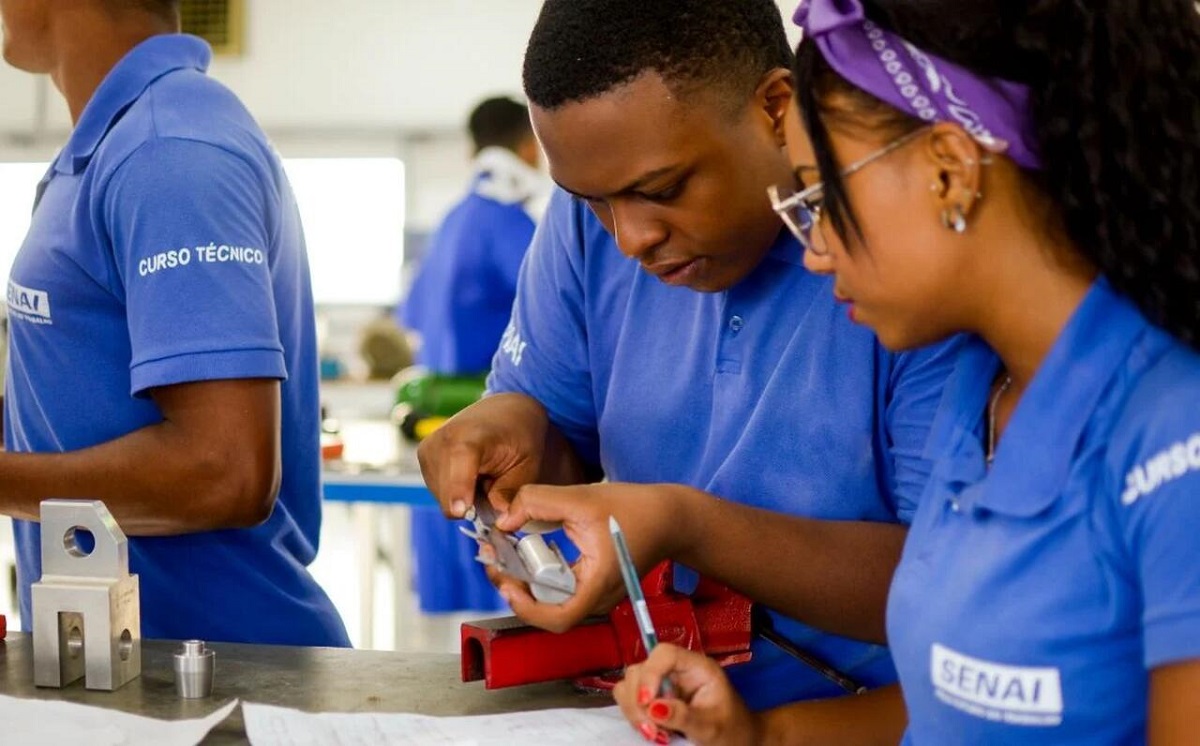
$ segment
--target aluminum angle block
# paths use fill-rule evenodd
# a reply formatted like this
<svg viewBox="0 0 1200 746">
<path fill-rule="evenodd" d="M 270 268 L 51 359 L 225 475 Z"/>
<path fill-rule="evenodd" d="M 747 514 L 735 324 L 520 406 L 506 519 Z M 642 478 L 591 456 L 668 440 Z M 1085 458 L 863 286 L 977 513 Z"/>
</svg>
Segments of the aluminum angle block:
<svg viewBox="0 0 1200 746">
<path fill-rule="evenodd" d="M 35 686 L 63 687 L 83 677 L 87 689 L 115 690 L 141 674 L 140 606 L 138 577 L 129 573 L 128 540 L 104 504 L 99 501 L 47 500 L 41 503 L 42 578 L 32 586 L 34 667 Z M 89 532 L 95 544 L 88 552 L 86 536 Z"/>
</svg>

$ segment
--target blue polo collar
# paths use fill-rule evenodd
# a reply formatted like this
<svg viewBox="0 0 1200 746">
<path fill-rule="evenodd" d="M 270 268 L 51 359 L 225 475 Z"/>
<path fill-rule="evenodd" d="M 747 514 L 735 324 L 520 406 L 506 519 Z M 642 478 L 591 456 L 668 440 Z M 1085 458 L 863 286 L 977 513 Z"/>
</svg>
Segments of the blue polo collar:
<svg viewBox="0 0 1200 746">
<path fill-rule="evenodd" d="M 935 459 L 942 457 L 937 476 L 959 488 L 981 482 L 980 487 L 947 497 L 957 497 L 960 509 L 981 509 L 1018 518 L 1032 517 L 1049 508 L 1063 491 L 1083 431 L 1131 350 L 1149 324 L 1131 302 L 1116 293 L 1103 278 L 1096 281 L 1052 347 L 1021 400 L 1008 425 L 989 475 L 984 464 L 984 412 L 1000 361 L 981 339 L 967 345 L 947 385 L 942 413 L 936 421 L 931 446 L 938 442 L 949 446 L 942 454 L 930 453 Z"/>
<path fill-rule="evenodd" d="M 86 106 L 68 142 L 55 161 L 54 170 L 61 174 L 76 174 L 85 169 L 96 149 L 107 134 L 129 107 L 154 81 L 171 72 L 182 69 L 193 69 L 205 73 L 211 59 L 211 50 L 206 42 L 196 37 L 182 34 L 165 34 L 151 37 L 130 50 L 105 77 Z"/>
<path fill-rule="evenodd" d="M 787 228 L 781 225 L 780 231 L 767 255 L 771 258 L 798 266 L 803 266 L 803 250 L 796 239 Z"/>
</svg>

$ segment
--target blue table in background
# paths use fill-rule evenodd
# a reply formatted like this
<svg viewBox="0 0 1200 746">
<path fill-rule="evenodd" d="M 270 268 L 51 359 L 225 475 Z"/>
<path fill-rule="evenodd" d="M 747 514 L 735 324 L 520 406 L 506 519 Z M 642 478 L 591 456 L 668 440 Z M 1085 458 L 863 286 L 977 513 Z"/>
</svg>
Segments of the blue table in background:
<svg viewBox="0 0 1200 746">
<path fill-rule="evenodd" d="M 392 577 L 394 608 L 394 647 L 402 650 L 408 642 L 418 637 L 416 633 L 420 627 L 412 584 L 411 518 L 410 509 L 416 506 L 436 506 L 435 501 L 418 471 L 392 467 L 357 467 L 352 464 L 337 463 L 328 465 L 322 476 L 325 501 L 349 504 L 354 526 L 356 563 L 359 579 L 360 647 L 375 648 L 375 571 L 378 563 L 384 559 Z"/>
<path fill-rule="evenodd" d="M 324 494 L 325 500 L 339 502 L 368 503 L 413 506 L 436 506 L 436 502 L 426 486 L 419 472 L 394 471 L 368 471 L 353 473 L 346 471 L 327 471 L 323 473 Z"/>
</svg>

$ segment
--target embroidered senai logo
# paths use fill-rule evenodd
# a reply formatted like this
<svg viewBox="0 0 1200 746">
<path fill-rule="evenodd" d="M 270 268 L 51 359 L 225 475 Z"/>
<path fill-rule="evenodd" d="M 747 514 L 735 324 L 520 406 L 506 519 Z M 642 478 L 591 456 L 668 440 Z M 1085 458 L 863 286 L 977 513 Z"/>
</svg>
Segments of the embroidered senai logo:
<svg viewBox="0 0 1200 746">
<path fill-rule="evenodd" d="M 10 280 L 7 289 L 7 305 L 10 315 L 33 323 L 46 324 L 52 324 L 50 301 L 48 292 L 25 287 Z"/>
<path fill-rule="evenodd" d="M 1062 722 L 1063 706 L 1060 669 L 1049 667 L 1030 667 L 1007 665 L 970 657 L 934 642 L 931 657 L 931 677 L 937 698 L 946 704 L 976 717 L 1021 726 L 1057 726 Z"/>
</svg>

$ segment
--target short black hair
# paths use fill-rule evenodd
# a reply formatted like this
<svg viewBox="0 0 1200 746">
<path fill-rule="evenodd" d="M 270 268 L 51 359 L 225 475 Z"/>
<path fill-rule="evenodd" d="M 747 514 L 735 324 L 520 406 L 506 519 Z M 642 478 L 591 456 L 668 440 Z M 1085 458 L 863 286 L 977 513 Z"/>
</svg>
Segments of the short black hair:
<svg viewBox="0 0 1200 746">
<path fill-rule="evenodd" d="M 505 97 L 493 97 L 485 100 L 476 106 L 470 115 L 468 122 L 468 128 L 477 152 L 487 147 L 496 146 L 503 147 L 515 152 L 524 140 L 532 136 L 532 131 L 528 109 L 525 105 L 511 98 Z"/>
<path fill-rule="evenodd" d="M 604 94 L 648 72 L 657 72 L 671 88 L 684 92 L 696 89 L 714 90 L 739 103 L 752 93 L 764 74 L 775 68 L 789 68 L 792 58 L 780 11 L 774 0 L 545 0 L 529 41 L 524 62 L 523 77 L 526 96 L 536 107 L 552 110 L 568 103 L 584 101 Z"/>
<path fill-rule="evenodd" d="M 1152 320 L 1200 350 L 1200 136 L 1200 17 L 1192 0 L 1090 0 L 1084 3 L 1073 0 L 976 0 L 970 13 L 962 13 L 960 0 L 866 0 L 867 17 L 921 48 L 986 77 L 1003 78 L 1028 85 L 1042 168 L 1029 175 L 1044 192 L 1075 247 Z M 858 227 L 835 163 L 826 128 L 824 103 L 833 94 L 849 94 L 858 110 L 875 114 L 890 107 L 848 83 L 830 67 L 810 40 L 801 42 L 794 69 L 797 98 L 824 182 L 824 207 L 840 236 Z M 892 109 L 883 119 L 894 134 L 922 126 L 921 120 Z"/>
</svg>

